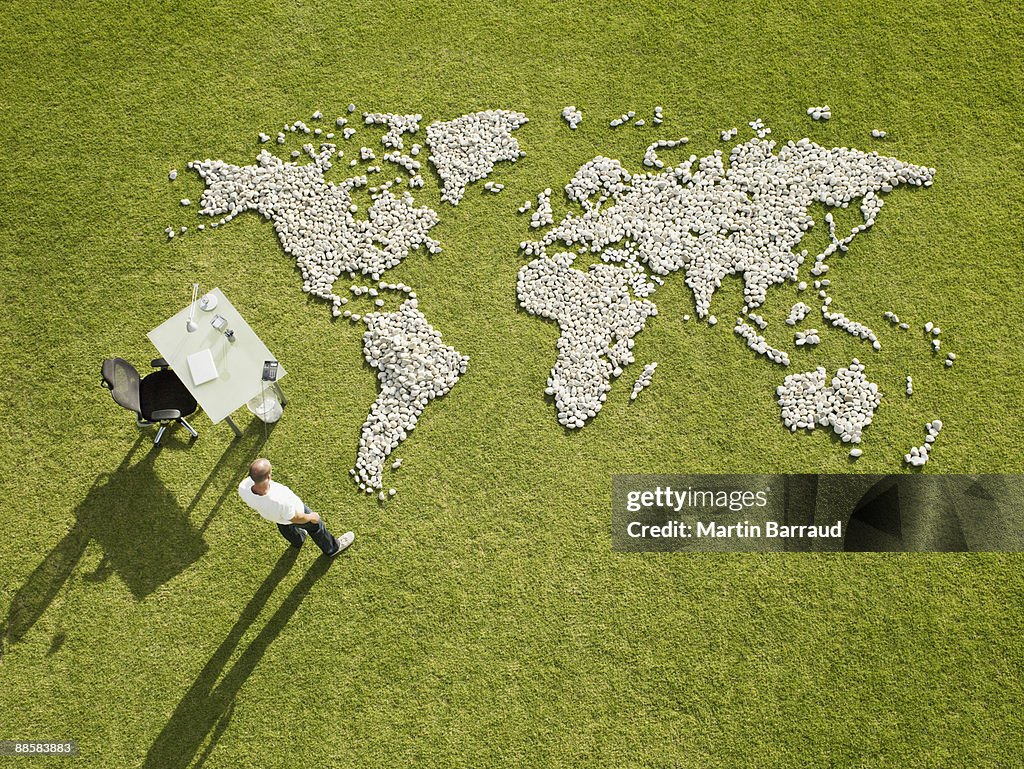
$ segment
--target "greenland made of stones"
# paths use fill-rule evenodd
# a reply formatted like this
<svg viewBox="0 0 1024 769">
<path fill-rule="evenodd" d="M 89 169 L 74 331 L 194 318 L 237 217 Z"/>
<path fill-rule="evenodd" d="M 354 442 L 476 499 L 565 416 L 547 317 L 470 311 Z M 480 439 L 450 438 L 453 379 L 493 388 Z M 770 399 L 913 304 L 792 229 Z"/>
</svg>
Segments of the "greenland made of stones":
<svg viewBox="0 0 1024 769">
<path fill-rule="evenodd" d="M 507 110 L 489 110 L 461 116 L 450 121 L 437 121 L 428 126 L 426 143 L 430 150 L 429 161 L 435 168 L 442 182 L 441 199 L 456 206 L 461 200 L 468 184 L 488 176 L 497 162 L 516 160 L 522 155 L 517 140 L 511 133 L 529 120 L 524 114 Z"/>
</svg>

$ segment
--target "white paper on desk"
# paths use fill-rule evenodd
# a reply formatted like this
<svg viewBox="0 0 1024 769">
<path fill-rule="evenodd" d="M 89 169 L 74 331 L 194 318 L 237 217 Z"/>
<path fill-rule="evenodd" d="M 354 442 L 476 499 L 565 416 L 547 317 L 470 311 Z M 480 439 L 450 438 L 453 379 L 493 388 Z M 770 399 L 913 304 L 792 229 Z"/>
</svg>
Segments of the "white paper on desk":
<svg viewBox="0 0 1024 769">
<path fill-rule="evenodd" d="M 187 360 L 190 371 L 195 385 L 200 385 L 213 379 L 217 378 L 218 374 L 210 349 L 204 349 L 188 356 Z"/>
</svg>

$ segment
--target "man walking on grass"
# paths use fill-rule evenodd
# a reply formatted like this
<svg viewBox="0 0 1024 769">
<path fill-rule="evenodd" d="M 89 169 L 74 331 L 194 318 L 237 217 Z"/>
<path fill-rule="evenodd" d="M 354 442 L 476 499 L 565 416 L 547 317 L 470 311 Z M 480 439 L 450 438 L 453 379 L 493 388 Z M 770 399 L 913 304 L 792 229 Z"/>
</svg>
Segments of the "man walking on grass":
<svg viewBox="0 0 1024 769">
<path fill-rule="evenodd" d="M 307 536 L 311 536 L 316 545 L 329 557 L 335 556 L 350 545 L 354 539 L 354 533 L 350 531 L 337 538 L 328 532 L 320 516 L 314 512 L 288 487 L 271 479 L 272 467 L 268 459 L 258 458 L 250 465 L 249 476 L 240 483 L 238 492 L 243 501 L 259 513 L 264 519 L 277 524 L 279 531 L 295 548 L 301 548 Z"/>
</svg>

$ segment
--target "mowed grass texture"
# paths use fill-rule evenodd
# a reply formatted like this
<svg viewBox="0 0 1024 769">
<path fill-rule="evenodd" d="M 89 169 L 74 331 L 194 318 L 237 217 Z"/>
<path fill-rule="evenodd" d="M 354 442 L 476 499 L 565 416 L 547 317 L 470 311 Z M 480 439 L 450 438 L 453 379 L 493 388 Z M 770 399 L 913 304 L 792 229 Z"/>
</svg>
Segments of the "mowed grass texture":
<svg viewBox="0 0 1024 769">
<path fill-rule="evenodd" d="M 78 759 L 21 759 L 26 766 L 212 767 L 1013 767 L 1021 756 L 1021 558 L 1013 555 L 701 556 L 613 555 L 610 551 L 610 474 L 617 472 L 848 472 L 847 451 L 822 431 L 792 436 L 781 426 L 773 395 L 784 371 L 754 356 L 731 332 L 742 284 L 731 277 L 712 301 L 718 328 L 680 321 L 694 303 L 678 275 L 656 294 L 660 313 L 636 339 L 637 360 L 587 429 L 567 435 L 542 390 L 554 358 L 557 327 L 516 309 L 517 242 L 532 236 L 516 206 L 550 185 L 559 217 L 566 209 L 560 190 L 581 162 L 604 153 L 639 171 L 644 147 L 657 138 L 691 137 L 685 154 L 724 149 L 717 131 L 761 116 L 776 137 L 879 150 L 938 170 L 932 189 L 894 191 L 874 227 L 830 263 L 834 306 L 880 333 L 882 352 L 825 328 L 820 349 L 796 351 L 790 371 L 842 366 L 858 355 L 885 394 L 856 470 L 894 473 L 930 418 L 946 423 L 928 472 L 1020 472 L 1021 405 L 1021 11 L 1015 3 L 584 4 L 561 2 L 220 4 L 8 3 L 0 37 L 3 194 L 0 198 L 4 372 L 0 434 L 4 536 L 0 550 L 0 738 L 79 739 Z M 458 209 L 440 204 L 434 175 L 417 199 L 439 211 L 442 255 L 415 254 L 388 275 L 414 286 L 426 316 L 471 362 L 466 377 L 426 412 L 386 482 L 400 492 L 386 507 L 358 493 L 347 474 L 377 380 L 361 359 L 361 326 L 331 319 L 326 305 L 305 299 L 297 270 L 266 223 L 249 214 L 214 232 L 194 233 L 200 181 L 184 167 L 190 158 L 253 162 L 257 135 L 321 109 L 332 119 L 351 101 L 364 111 L 422 112 L 426 123 L 489 107 L 522 110 L 532 121 L 515 134 L 528 156 L 490 176 L 507 187 L 499 196 L 472 185 Z M 174 431 L 157 453 L 98 385 L 101 359 L 119 354 L 143 368 L 155 354 L 144 334 L 186 303 L 190 280 L 221 287 L 286 367 L 290 406 L 269 437 L 241 411 L 242 440 L 198 414 L 195 446 Z M 242 505 L 233 489 L 258 451 L 338 531 L 357 530 L 355 547 L 328 567 L 309 546 L 292 558 L 275 530 Z M 768 295 L 769 341 L 778 344 L 795 289 L 779 286 Z M 628 108 L 648 117 L 655 104 L 666 108 L 661 130 L 606 127 Z M 944 371 L 919 328 L 934 320 L 958 365 Z M 651 387 L 629 404 L 632 377 L 650 360 L 660 362 Z M 585 121 L 575 133 L 558 116 L 567 103 L 581 107 Z M 346 154 L 377 143 L 380 131 L 361 128 Z M 901 336 L 880 318 L 893 310 L 914 327 Z M 828 103 L 834 119 L 814 125 L 805 107 Z M 192 231 L 168 244 L 162 228 L 186 224 Z M 913 399 L 901 394 L 907 373 L 916 379 Z"/>
</svg>

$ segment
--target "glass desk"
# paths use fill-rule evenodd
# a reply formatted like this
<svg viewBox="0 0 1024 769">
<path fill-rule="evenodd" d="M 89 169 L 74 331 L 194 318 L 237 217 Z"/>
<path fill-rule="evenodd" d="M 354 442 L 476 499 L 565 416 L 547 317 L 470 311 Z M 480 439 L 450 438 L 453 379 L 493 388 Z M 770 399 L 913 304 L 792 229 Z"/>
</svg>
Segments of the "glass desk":
<svg viewBox="0 0 1024 769">
<path fill-rule="evenodd" d="M 214 424 L 226 419 L 236 436 L 242 435 L 230 415 L 264 390 L 268 384 L 262 381 L 264 362 L 276 359 L 243 318 L 217 287 L 206 295 L 216 298 L 216 306 L 204 311 L 197 301 L 194 320 L 198 330 L 189 333 L 186 327 L 191 304 L 146 335 L 198 402 Z M 217 373 L 216 377 L 200 384 L 195 384 L 188 361 L 189 355 L 209 349 Z M 210 325 L 217 315 L 225 319 L 225 325 L 219 330 Z M 277 382 L 287 373 L 279 364 L 277 372 Z M 229 329 L 234 332 L 234 340 L 229 340 L 224 332 Z M 281 398 L 282 405 L 287 402 L 274 382 L 273 386 Z"/>
</svg>

